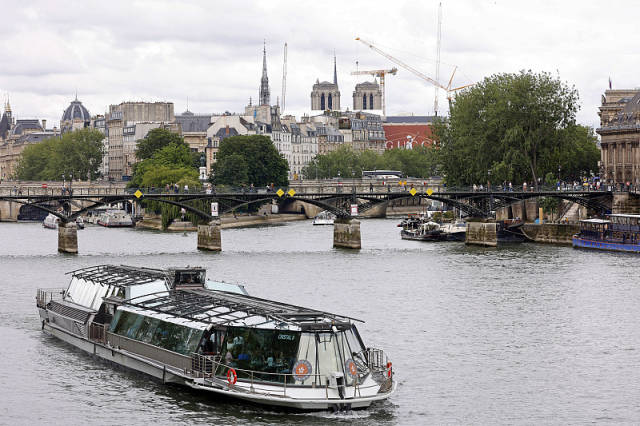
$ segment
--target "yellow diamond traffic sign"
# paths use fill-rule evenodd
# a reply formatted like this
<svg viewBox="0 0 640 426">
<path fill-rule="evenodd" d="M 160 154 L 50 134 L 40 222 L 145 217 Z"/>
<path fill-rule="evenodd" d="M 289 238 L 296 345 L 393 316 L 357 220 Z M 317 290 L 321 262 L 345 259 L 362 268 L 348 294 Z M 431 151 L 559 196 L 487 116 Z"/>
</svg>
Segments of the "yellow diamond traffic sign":
<svg viewBox="0 0 640 426">
<path fill-rule="evenodd" d="M 291 189 L 286 193 L 290 196 L 292 197 L 297 193 L 292 189 Z"/>
<path fill-rule="evenodd" d="M 143 194 L 140 190 L 137 190 L 134 194 L 136 197 L 137 198 L 139 199 Z"/>
<path fill-rule="evenodd" d="M 418 191 L 414 188 L 412 188 L 409 192 L 412 196 L 416 196 L 415 195 L 417 192 Z"/>
<path fill-rule="evenodd" d="M 282 197 L 284 195 L 284 191 L 281 189 L 280 189 L 275 193 L 280 197 Z"/>
<path fill-rule="evenodd" d="M 427 193 L 429 196 L 432 195 L 433 191 L 430 187 L 427 191 Z"/>
</svg>

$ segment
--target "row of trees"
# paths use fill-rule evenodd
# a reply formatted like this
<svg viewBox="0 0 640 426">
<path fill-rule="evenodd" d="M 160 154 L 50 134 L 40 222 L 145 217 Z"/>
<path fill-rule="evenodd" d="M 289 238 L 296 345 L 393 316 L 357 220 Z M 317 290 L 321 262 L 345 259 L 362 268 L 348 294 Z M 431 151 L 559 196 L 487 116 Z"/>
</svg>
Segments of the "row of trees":
<svg viewBox="0 0 640 426">
<path fill-rule="evenodd" d="M 72 132 L 66 133 L 60 138 L 56 137 L 47 139 L 40 143 L 29 145 L 23 150 L 22 155 L 17 167 L 17 178 L 23 180 L 60 180 L 64 174 L 68 178 L 73 177 L 81 179 L 95 179 L 100 176 L 99 169 L 102 163 L 103 149 L 102 141 L 104 136 L 100 131 L 93 129 L 83 129 Z"/>
<path fill-rule="evenodd" d="M 419 146 L 411 150 L 399 149 L 386 150 L 382 155 L 370 150 L 357 152 L 348 146 L 343 146 L 335 151 L 317 156 L 301 171 L 305 179 L 322 179 L 340 176 L 347 178 L 352 177 L 360 178 L 363 170 L 399 170 L 406 176 L 419 177 L 435 176 L 438 172 L 438 151 L 432 148 Z"/>
<path fill-rule="evenodd" d="M 346 146 L 325 155 L 318 155 L 303 171 L 304 178 L 320 178 L 360 176 L 362 170 L 385 169 L 402 171 L 406 176 L 419 177 L 443 175 L 447 183 L 453 186 L 478 184 L 490 181 L 538 184 L 554 182 L 559 179 L 573 181 L 598 170 L 599 150 L 596 144 L 597 138 L 591 128 L 576 124 L 575 117 L 578 107 L 578 94 L 574 88 L 547 73 L 522 72 L 513 74 L 499 74 L 488 77 L 473 87 L 459 94 L 451 105 L 449 118 L 436 120 L 433 127 L 438 147 L 419 147 L 412 150 L 394 149 L 379 155 L 370 151 L 356 153 Z"/>
</svg>

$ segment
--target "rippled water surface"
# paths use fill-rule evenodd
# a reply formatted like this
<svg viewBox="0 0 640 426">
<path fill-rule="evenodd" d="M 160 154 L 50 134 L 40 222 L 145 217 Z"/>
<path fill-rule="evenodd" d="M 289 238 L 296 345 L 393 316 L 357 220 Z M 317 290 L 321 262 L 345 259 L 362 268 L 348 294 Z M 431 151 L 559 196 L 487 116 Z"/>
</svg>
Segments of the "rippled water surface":
<svg viewBox="0 0 640 426">
<path fill-rule="evenodd" d="M 57 255 L 57 233 L 35 224 L 0 224 L 0 424 L 303 424 L 352 423 L 358 424 L 533 423 L 640 422 L 640 259 L 631 255 L 582 251 L 567 247 L 527 244 L 491 249 L 468 247 L 459 243 L 424 243 L 400 240 L 395 219 L 362 221 L 362 251 L 347 251 L 332 249 L 332 227 L 313 227 L 309 221 L 263 228 L 223 230 L 223 253 L 198 253 L 195 234 L 165 234 L 157 232 L 90 227 L 78 232 L 80 256 Z M 388 401 L 351 414 L 290 414 L 216 400 L 179 387 L 164 385 L 145 376 L 107 364 L 41 333 L 34 297 L 37 287 L 66 287 L 68 279 L 64 272 L 103 263 L 157 267 L 199 265 L 206 267 L 210 277 L 245 284 L 250 294 L 357 317 L 367 322 L 358 327 L 367 345 L 384 348 L 393 359 L 399 391 Z"/>
</svg>

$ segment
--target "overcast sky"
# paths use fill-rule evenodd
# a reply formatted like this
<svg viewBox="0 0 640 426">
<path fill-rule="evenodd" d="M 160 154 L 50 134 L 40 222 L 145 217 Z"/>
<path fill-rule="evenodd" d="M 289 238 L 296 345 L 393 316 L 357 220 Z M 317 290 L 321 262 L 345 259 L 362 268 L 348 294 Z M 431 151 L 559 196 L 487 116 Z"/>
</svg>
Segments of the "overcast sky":
<svg viewBox="0 0 640 426">
<path fill-rule="evenodd" d="M 261 72 L 262 42 L 266 38 L 268 70 L 272 104 L 282 92 L 283 44 L 288 42 L 287 112 L 297 114 L 310 113 L 310 90 L 316 79 L 332 80 L 334 48 L 336 53 L 342 107 L 352 108 L 353 85 L 365 79 L 349 75 L 359 61 L 359 69 L 393 68 L 391 62 L 353 39 L 358 35 L 431 77 L 435 76 L 438 1 L 246 1 L 72 1 L 25 1 L 0 0 L 2 15 L 0 28 L 0 93 L 3 100 L 8 93 L 16 118 L 45 118 L 56 125 L 75 93 L 92 114 L 103 114 L 109 105 L 127 101 L 173 101 L 177 114 L 187 109 L 197 113 L 242 112 L 250 97 L 257 99 Z M 639 29 L 632 19 L 640 15 L 640 3 L 617 1 L 443 1 L 442 9 L 441 81 L 447 82 L 455 63 L 459 68 L 453 85 L 467 84 L 495 73 L 521 70 L 548 71 L 578 88 L 581 106 L 578 122 L 598 126 L 597 108 L 610 76 L 614 89 L 640 86 L 637 74 Z M 387 77 L 387 113 L 433 114 L 434 87 L 401 68 L 396 76 Z M 447 112 L 446 96 L 440 92 L 441 114 Z"/>
</svg>

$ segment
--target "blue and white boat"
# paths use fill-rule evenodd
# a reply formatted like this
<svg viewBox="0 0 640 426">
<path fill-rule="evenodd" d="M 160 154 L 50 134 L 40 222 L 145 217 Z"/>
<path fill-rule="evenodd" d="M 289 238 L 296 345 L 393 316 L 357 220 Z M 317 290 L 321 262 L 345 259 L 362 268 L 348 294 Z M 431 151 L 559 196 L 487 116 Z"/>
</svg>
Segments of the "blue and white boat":
<svg viewBox="0 0 640 426">
<path fill-rule="evenodd" d="M 572 237 L 572 247 L 603 250 L 640 253 L 640 215 L 630 214 L 610 214 L 607 219 L 588 219 L 580 221 L 580 232 Z"/>
</svg>

